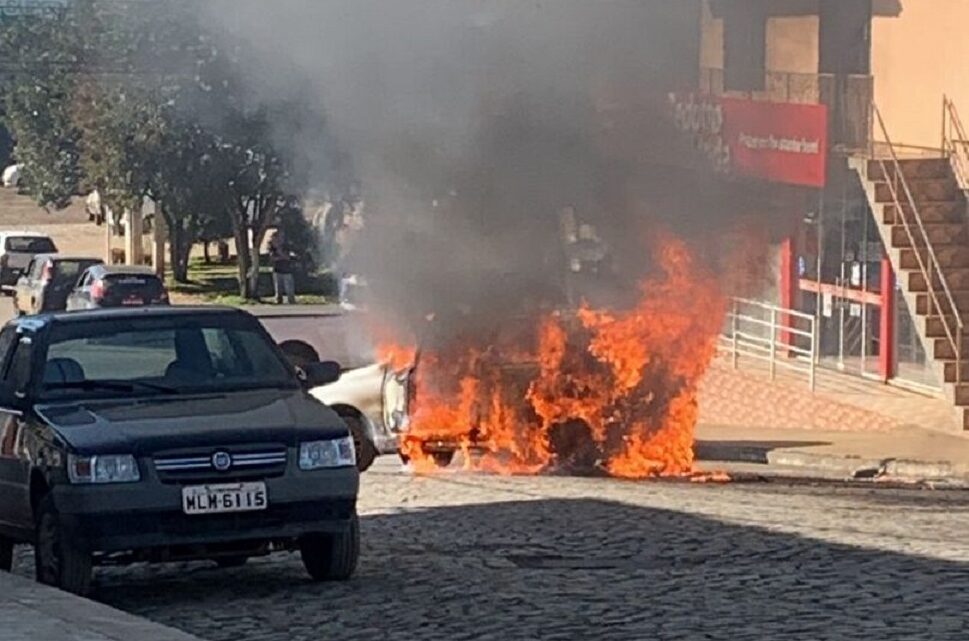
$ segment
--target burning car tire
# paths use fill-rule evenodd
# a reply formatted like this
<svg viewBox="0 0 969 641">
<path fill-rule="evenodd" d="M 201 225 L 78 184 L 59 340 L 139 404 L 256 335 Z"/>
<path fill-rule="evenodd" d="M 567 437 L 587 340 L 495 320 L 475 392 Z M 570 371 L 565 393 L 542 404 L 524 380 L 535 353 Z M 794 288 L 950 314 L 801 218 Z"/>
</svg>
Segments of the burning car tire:
<svg viewBox="0 0 969 641">
<path fill-rule="evenodd" d="M 455 451 L 437 451 L 430 453 L 430 455 L 435 464 L 439 468 L 447 468 L 452 463 L 455 456 Z"/>
<path fill-rule="evenodd" d="M 355 571 L 359 556 L 359 520 L 355 513 L 347 530 L 339 534 L 319 534 L 306 536 L 300 542 L 300 552 L 304 567 L 314 581 L 340 581 L 349 579 Z"/>
<path fill-rule="evenodd" d="M 591 429 L 583 420 L 570 420 L 554 426 L 549 433 L 550 449 L 555 454 L 556 466 L 561 472 L 571 474 L 592 474 L 598 469 L 598 463 L 603 455 L 599 445 L 595 442 Z"/>
</svg>

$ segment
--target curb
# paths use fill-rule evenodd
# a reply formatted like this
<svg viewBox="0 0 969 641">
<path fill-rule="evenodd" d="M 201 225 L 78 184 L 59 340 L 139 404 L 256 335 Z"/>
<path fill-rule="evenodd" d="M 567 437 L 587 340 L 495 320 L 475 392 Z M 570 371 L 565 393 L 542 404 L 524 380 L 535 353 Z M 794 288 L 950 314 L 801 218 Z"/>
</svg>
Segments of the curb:
<svg viewBox="0 0 969 641">
<path fill-rule="evenodd" d="M 866 458 L 845 454 L 827 454 L 780 448 L 774 449 L 745 445 L 733 445 L 726 443 L 705 443 L 701 441 L 695 444 L 694 453 L 698 461 L 714 461 L 809 469 L 832 474 L 838 474 L 847 478 L 914 483 L 937 483 L 955 487 L 969 487 L 969 465 L 954 464 L 946 461 L 933 462 L 890 458 L 886 459 Z"/>
<path fill-rule="evenodd" d="M 3 622 L 0 628 L 0 641 L 32 639 L 47 641 L 117 641 L 123 639 L 136 639 L 140 641 L 200 641 L 197 637 L 112 608 L 106 605 L 51 588 L 12 574 L 0 572 L 0 616 Z"/>
</svg>

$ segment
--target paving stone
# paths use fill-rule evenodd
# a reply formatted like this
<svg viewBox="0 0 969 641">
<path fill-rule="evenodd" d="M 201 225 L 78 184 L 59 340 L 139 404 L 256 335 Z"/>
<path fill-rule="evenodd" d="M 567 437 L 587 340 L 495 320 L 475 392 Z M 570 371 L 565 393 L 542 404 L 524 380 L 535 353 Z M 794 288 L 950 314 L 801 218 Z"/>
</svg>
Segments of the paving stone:
<svg viewBox="0 0 969 641">
<path fill-rule="evenodd" d="M 212 641 L 252 641 L 384 638 L 429 641 L 449 639 L 777 639 L 809 641 L 867 639 L 965 639 L 962 615 L 969 600 L 969 493 L 781 483 L 721 485 L 622 482 L 608 479 L 512 478 L 457 474 L 415 479 L 383 459 L 365 475 L 360 503 L 363 552 L 357 577 L 345 584 L 314 584 L 305 577 L 297 554 L 254 560 L 244 567 L 226 572 L 204 563 L 100 570 L 95 599 Z M 18 552 L 18 572 L 29 573 L 29 552 Z"/>
</svg>

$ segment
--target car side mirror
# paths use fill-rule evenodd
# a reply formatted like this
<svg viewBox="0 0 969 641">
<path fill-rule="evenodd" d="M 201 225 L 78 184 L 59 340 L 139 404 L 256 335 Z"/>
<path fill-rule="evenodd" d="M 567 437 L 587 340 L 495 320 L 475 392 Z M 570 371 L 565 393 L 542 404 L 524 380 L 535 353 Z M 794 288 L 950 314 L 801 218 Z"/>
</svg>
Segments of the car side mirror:
<svg viewBox="0 0 969 641">
<path fill-rule="evenodd" d="M 316 387 L 333 383 L 339 380 L 343 369 L 339 363 L 332 361 L 324 361 L 308 364 L 302 368 L 305 375 L 305 382 L 308 387 Z"/>
</svg>

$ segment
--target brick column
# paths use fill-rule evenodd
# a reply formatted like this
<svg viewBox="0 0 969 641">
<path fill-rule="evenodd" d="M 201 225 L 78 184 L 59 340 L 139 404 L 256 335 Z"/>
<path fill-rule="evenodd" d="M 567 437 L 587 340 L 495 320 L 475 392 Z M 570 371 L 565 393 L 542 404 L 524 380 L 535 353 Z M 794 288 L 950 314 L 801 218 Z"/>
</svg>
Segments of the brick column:
<svg viewBox="0 0 969 641">
<path fill-rule="evenodd" d="M 894 315 L 895 301 L 895 274 L 889 258 L 883 257 L 881 263 L 880 279 L 881 285 L 881 292 L 879 334 L 880 349 L 879 354 L 879 375 L 886 382 L 895 375 Z"/>
</svg>

